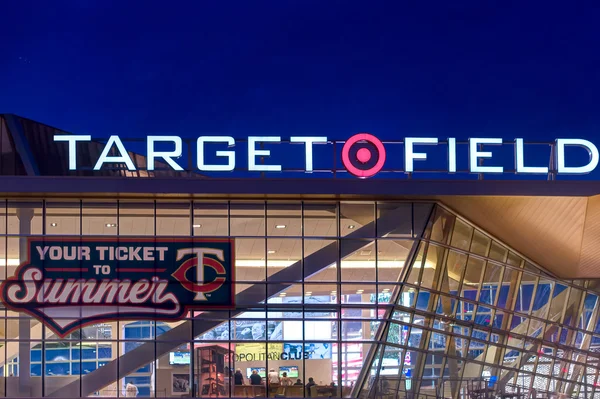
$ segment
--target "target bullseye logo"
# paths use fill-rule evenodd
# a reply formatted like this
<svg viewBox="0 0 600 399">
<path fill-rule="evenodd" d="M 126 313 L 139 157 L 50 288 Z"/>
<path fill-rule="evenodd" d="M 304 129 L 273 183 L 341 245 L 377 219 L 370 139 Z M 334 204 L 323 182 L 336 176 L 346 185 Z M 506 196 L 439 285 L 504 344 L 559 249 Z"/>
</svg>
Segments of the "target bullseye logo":
<svg viewBox="0 0 600 399">
<path fill-rule="evenodd" d="M 374 136 L 368 133 L 359 133 L 349 138 L 344 145 L 342 151 L 342 161 L 345 168 L 352 174 L 360 178 L 368 178 L 378 173 L 382 168 L 385 162 L 386 156 L 386 152 L 382 142 Z"/>
</svg>

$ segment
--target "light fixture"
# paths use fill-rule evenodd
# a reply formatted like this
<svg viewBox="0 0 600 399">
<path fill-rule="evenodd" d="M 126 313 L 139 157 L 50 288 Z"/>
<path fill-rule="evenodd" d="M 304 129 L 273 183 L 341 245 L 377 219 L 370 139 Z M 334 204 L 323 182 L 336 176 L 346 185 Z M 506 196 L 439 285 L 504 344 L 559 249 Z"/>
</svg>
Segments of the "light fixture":
<svg viewBox="0 0 600 399">
<path fill-rule="evenodd" d="M 194 223 L 193 228 L 199 228 L 203 226 L 200 224 L 195 224 Z"/>
<path fill-rule="evenodd" d="M 274 250 L 268 250 L 267 253 L 269 254 L 273 254 L 277 252 Z"/>
<path fill-rule="evenodd" d="M 106 223 L 106 225 L 104 226 L 111 228 L 117 227 L 117 224 L 113 223 Z"/>
<path fill-rule="evenodd" d="M 363 290 L 357 290 L 356 292 L 357 294 L 361 294 L 365 291 Z"/>
<path fill-rule="evenodd" d="M 53 227 L 57 227 L 58 225 L 59 224 L 54 222 L 49 224 L 51 225 L 49 226 Z"/>
<path fill-rule="evenodd" d="M 349 224 L 348 229 L 353 229 L 357 226 L 353 225 L 350 225 Z"/>
<path fill-rule="evenodd" d="M 311 296 L 312 294 L 312 292 L 310 291 L 308 291 L 306 292 L 305 293 L 306 296 Z"/>
<path fill-rule="evenodd" d="M 280 293 L 279 296 L 281 297 L 285 297 L 286 295 L 286 293 Z"/>
<path fill-rule="evenodd" d="M 385 293 L 389 292 L 391 290 L 388 288 L 384 289 L 383 288 L 382 292 Z"/>
<path fill-rule="evenodd" d="M 275 229 L 285 229 L 286 227 L 286 225 L 281 224 L 279 225 L 274 226 L 277 228 Z"/>
</svg>

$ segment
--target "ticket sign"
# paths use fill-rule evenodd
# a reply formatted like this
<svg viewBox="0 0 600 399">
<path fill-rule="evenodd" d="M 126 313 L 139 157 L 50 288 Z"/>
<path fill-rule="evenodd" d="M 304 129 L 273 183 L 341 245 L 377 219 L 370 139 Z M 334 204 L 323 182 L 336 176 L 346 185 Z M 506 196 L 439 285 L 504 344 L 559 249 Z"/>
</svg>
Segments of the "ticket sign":
<svg viewBox="0 0 600 399">
<path fill-rule="evenodd" d="M 0 285 L 0 298 L 8 309 L 29 314 L 45 324 L 58 335 L 62 337 L 83 326 L 108 321 L 145 319 L 171 321 L 182 319 L 192 309 L 232 308 L 234 304 L 234 242 L 230 239 L 155 239 L 123 238 L 115 239 L 53 237 L 48 239 L 34 238 L 28 239 L 28 260 L 20 265 L 14 275 Z"/>
</svg>

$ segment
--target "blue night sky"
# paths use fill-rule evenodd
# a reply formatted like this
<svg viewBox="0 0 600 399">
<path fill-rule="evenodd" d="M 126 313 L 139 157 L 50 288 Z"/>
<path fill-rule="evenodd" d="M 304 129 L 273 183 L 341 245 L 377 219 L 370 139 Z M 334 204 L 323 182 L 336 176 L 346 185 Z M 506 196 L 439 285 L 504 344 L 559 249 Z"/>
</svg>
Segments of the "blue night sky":
<svg viewBox="0 0 600 399">
<path fill-rule="evenodd" d="M 600 7 L 590 2 L 388 1 L 174 1 L 58 1 L 50 2 L 31 1 L 3 2 L 0 21 L 0 112 L 14 113 L 76 133 L 138 137 L 158 133 L 190 136 L 219 133 L 243 138 L 250 134 L 281 135 L 323 135 L 340 140 L 362 130 L 390 140 L 410 135 L 465 138 L 473 136 L 513 138 L 519 136 L 531 140 L 550 141 L 558 137 L 581 137 L 597 141 L 600 124 L 599 99 L 600 83 Z"/>
</svg>

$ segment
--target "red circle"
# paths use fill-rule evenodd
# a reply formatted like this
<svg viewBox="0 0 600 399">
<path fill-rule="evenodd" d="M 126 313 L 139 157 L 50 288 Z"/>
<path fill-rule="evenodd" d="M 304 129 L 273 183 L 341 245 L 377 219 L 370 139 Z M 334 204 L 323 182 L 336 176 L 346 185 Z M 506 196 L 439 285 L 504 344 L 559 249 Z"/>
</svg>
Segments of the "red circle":
<svg viewBox="0 0 600 399">
<path fill-rule="evenodd" d="M 362 148 L 358 150 L 356 155 L 358 160 L 362 163 L 367 163 L 371 158 L 371 152 L 366 148 Z"/>
<path fill-rule="evenodd" d="M 381 170 L 385 162 L 386 156 L 386 152 L 382 142 L 374 136 L 368 133 L 358 133 L 347 140 L 342 149 L 342 162 L 345 168 L 352 174 L 360 178 L 367 178 L 373 176 Z M 356 168 L 351 162 L 349 158 L 349 154 L 351 147 L 359 141 L 367 141 L 374 145 L 379 155 L 377 163 L 369 169 L 363 170 Z M 363 162 L 361 158 L 364 158 L 364 150 L 360 156 L 359 154 L 362 149 L 357 152 L 357 157 L 359 162 Z M 372 155 L 368 149 L 364 149 L 368 151 L 370 156 Z"/>
</svg>

